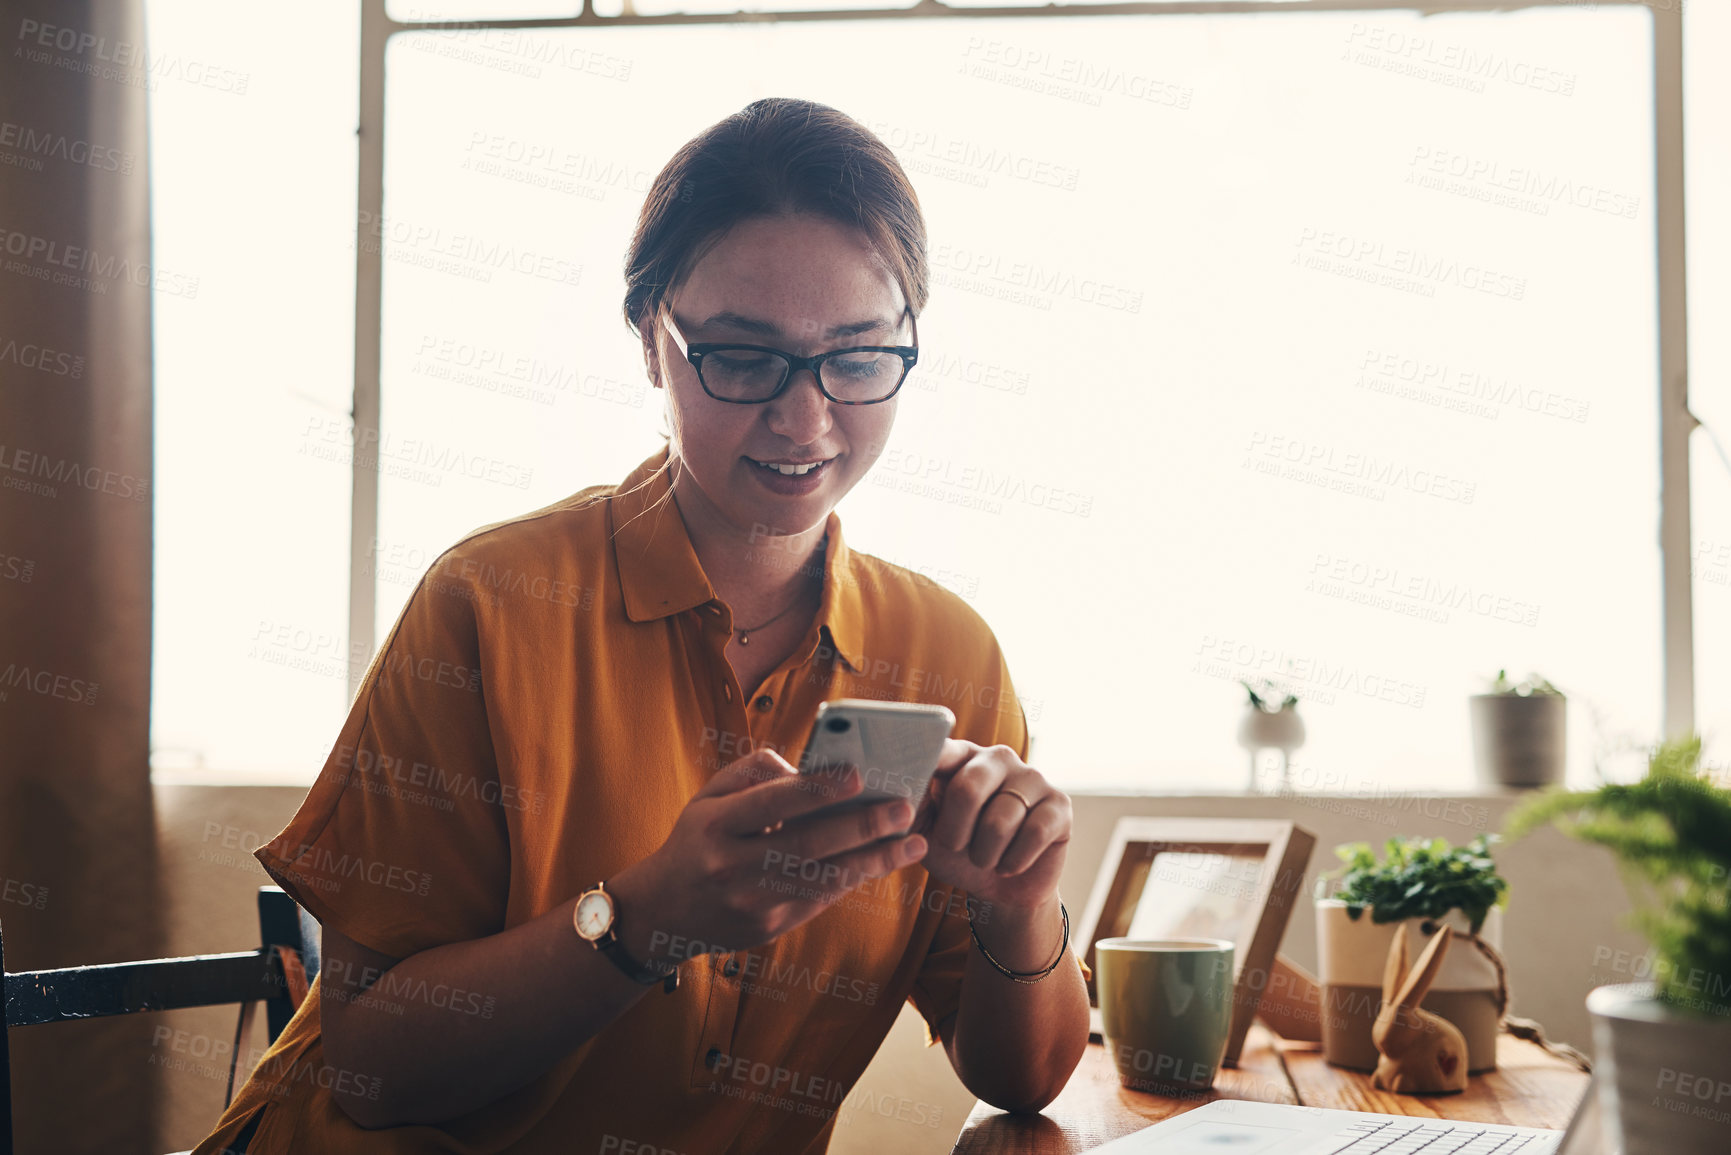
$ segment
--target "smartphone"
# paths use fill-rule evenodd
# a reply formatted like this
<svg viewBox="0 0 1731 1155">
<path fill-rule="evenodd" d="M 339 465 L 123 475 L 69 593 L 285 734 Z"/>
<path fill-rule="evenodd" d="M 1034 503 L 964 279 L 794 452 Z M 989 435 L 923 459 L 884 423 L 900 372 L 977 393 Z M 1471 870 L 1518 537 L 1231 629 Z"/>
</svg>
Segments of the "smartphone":
<svg viewBox="0 0 1731 1155">
<path fill-rule="evenodd" d="M 917 812 L 928 792 L 944 743 L 956 723 L 952 711 L 940 705 L 843 698 L 821 703 L 799 764 L 801 774 L 812 775 L 849 763 L 860 769 L 862 792 L 817 812 L 828 813 L 897 798 L 907 799 Z"/>
</svg>

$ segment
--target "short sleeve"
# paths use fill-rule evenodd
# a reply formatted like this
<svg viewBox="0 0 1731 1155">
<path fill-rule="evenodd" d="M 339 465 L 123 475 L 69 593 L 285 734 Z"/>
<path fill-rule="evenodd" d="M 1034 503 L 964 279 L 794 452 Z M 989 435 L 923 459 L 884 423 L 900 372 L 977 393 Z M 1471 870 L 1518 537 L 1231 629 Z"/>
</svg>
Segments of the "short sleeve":
<svg viewBox="0 0 1731 1155">
<path fill-rule="evenodd" d="M 940 923 L 908 999 L 924 1019 L 926 1047 L 942 1041 L 941 1027 L 959 1009 L 962 982 L 972 941 L 965 909 L 966 892 L 928 883 L 934 894 L 941 889 L 945 899 L 929 898 L 927 908 L 941 910 Z M 984 738 L 968 734 L 961 735 L 982 745 L 1003 744 L 1012 747 L 1025 762 L 1030 745 L 1025 713 L 1015 692 L 1006 665 L 999 655 L 995 719 Z M 1092 978 L 1090 969 L 1076 956 L 1086 982 Z"/>
<path fill-rule="evenodd" d="M 254 853 L 269 874 L 306 910 L 358 943 L 397 959 L 446 943 L 483 937 L 503 929 L 510 874 L 509 841 L 485 699 L 477 621 L 472 602 L 457 585 L 422 579 L 372 663 L 324 767 L 295 816 L 278 836 Z"/>
</svg>

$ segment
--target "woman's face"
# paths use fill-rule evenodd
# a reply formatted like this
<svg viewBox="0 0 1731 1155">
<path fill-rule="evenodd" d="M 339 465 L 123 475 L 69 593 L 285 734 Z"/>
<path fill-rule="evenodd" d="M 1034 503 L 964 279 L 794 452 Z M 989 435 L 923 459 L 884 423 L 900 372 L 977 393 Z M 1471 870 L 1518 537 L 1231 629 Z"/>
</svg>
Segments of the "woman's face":
<svg viewBox="0 0 1731 1155">
<path fill-rule="evenodd" d="M 677 491 L 684 509 L 718 528 L 728 524 L 745 537 L 802 533 L 821 525 L 838 501 L 861 480 L 884 447 L 894 421 L 897 398 L 870 405 L 837 405 L 824 397 L 810 371 L 799 370 L 777 398 L 761 404 L 733 404 L 710 397 L 658 318 L 645 342 L 652 381 L 669 389 L 673 449 L 689 475 Z M 743 220 L 706 254 L 668 302 L 687 343 L 738 341 L 808 355 L 848 346 L 910 344 L 911 335 L 899 286 L 859 232 L 826 218 L 802 214 Z M 788 477 L 759 463 L 824 463 L 804 477 Z"/>
</svg>

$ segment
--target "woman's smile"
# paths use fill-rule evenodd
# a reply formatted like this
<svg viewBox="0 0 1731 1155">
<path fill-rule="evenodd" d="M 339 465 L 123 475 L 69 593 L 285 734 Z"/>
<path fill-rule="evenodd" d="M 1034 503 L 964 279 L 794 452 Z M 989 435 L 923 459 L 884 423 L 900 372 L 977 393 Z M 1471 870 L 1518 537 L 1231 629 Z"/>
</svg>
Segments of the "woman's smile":
<svg viewBox="0 0 1731 1155">
<path fill-rule="evenodd" d="M 757 482 L 777 494 L 792 496 L 806 495 L 815 491 L 829 474 L 831 465 L 837 458 L 833 456 L 826 458 L 792 458 L 756 459 L 748 456 L 742 458 L 752 466 L 751 471 Z"/>
</svg>

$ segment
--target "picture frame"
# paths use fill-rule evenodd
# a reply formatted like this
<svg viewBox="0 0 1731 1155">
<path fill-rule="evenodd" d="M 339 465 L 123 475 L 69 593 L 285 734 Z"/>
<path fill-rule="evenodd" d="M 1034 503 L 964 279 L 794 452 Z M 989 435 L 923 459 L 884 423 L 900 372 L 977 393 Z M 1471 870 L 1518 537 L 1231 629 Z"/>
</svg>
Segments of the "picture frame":
<svg viewBox="0 0 1731 1155">
<path fill-rule="evenodd" d="M 1093 969 L 1097 940 L 1120 936 L 1142 938 L 1198 937 L 1230 940 L 1235 944 L 1233 1009 L 1224 1065 L 1235 1066 L 1262 993 L 1274 971 L 1277 951 L 1304 882 L 1316 837 L 1289 820 L 1126 817 L 1116 823 L 1076 935 L 1085 962 Z M 1096 984 L 1089 982 L 1091 1031 L 1101 1029 Z"/>
</svg>

